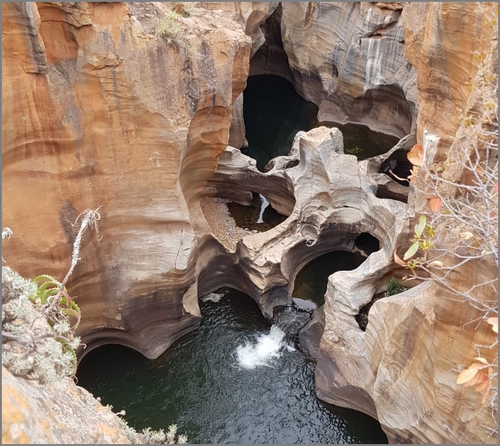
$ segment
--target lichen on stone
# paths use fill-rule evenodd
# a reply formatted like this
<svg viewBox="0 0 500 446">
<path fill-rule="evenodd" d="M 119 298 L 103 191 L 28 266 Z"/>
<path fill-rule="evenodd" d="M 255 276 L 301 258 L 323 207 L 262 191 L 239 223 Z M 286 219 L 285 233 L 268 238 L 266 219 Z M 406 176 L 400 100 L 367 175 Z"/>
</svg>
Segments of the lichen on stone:
<svg viewBox="0 0 500 446">
<path fill-rule="evenodd" d="M 64 327 L 57 325 L 51 327 L 46 319 L 36 308 L 29 298 L 38 289 L 34 283 L 22 277 L 16 272 L 7 267 L 2 267 L 2 294 L 3 298 L 2 317 L 2 363 L 12 374 L 29 379 L 37 380 L 41 383 L 50 383 L 75 374 L 76 370 L 76 359 L 72 347 L 80 342 L 78 338 L 72 338 L 68 349 L 61 342 L 61 331 Z"/>
</svg>

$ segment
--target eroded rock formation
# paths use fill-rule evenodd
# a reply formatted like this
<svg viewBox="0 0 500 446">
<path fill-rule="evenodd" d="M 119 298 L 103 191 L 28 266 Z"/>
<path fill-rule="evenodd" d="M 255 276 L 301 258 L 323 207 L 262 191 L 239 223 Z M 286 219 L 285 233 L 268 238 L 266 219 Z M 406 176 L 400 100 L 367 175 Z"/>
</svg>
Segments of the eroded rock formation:
<svg viewBox="0 0 500 446">
<path fill-rule="evenodd" d="M 264 314 L 271 318 L 273 306 L 291 303 L 291 295 L 295 277 L 302 267 L 320 255 L 338 250 L 356 252 L 355 239 L 362 233 L 369 233 L 381 242 L 382 249 L 370 255 L 360 268 L 360 274 L 365 277 L 362 284 L 357 284 L 360 306 L 370 301 L 378 286 L 374 278 L 384 274 L 390 266 L 393 246 L 397 234 L 403 231 L 403 217 L 407 208 L 401 201 L 380 199 L 376 196 L 378 188 L 376 177 L 368 172 L 369 161 L 358 162 L 355 156 L 343 154 L 342 135 L 338 129 L 320 127 L 307 132 L 298 132 L 289 156 L 275 158 L 270 164 L 271 170 L 261 173 L 255 166 L 255 161 L 244 155 L 237 149 L 229 147 L 221 156 L 217 170 L 205 189 L 206 194 L 245 204 L 251 203 L 253 192 L 264 194 L 272 207 L 288 217 L 284 222 L 264 233 L 250 234 L 241 239 L 233 251 L 220 240 L 219 256 L 227 256 L 227 263 L 234 263 L 238 273 L 235 277 L 245 277 L 246 281 L 236 281 L 231 285 L 256 298 Z M 207 277 L 199 283 L 201 294 L 223 285 L 211 264 L 206 263 Z"/>
<path fill-rule="evenodd" d="M 326 121 L 360 123 L 378 130 L 401 138 L 415 129 L 416 103 L 415 72 L 405 57 L 401 7 L 389 9 L 374 3 L 361 3 L 295 2 L 282 3 L 263 27 L 267 40 L 259 49 L 252 60 L 250 74 L 274 74 L 284 77 L 293 83 L 299 94 L 319 107 L 318 119 L 321 123 Z"/>
<path fill-rule="evenodd" d="M 149 357 L 157 357 L 172 341 L 195 326 L 198 320 L 196 273 L 197 233 L 206 233 L 199 205 L 199 195 L 215 170 L 218 156 L 227 147 L 232 103 L 245 87 L 251 42 L 238 24 L 219 11 L 194 10 L 190 18 L 178 17 L 183 37 L 169 44 L 153 32 L 156 23 L 172 5 L 129 3 L 14 3 L 2 5 L 3 15 L 3 223 L 17 234 L 3 251 L 7 263 L 28 278 L 46 272 L 62 280 L 71 263 L 71 248 L 77 232 L 76 218 L 83 209 L 100 207 L 99 233 L 86 232 L 79 263 L 68 285 L 85 315 L 78 332 L 89 347 L 113 341 L 135 348 Z"/>
<path fill-rule="evenodd" d="M 495 429 L 495 410 L 481 403 L 482 395 L 456 384 L 457 373 L 476 356 L 473 345 L 490 345 L 494 340 L 494 332 L 469 322 L 482 317 L 482 313 L 448 290 L 433 283 L 424 283 L 396 296 L 379 300 L 371 307 L 366 334 L 359 331 L 345 302 L 355 303 L 358 294 L 351 291 L 363 278 L 355 271 L 331 276 L 325 299 L 324 318 L 324 333 L 321 339 L 316 374 L 318 396 L 332 403 L 356 408 L 377 417 L 391 442 L 440 443 L 496 443 L 498 439 Z M 457 4 L 412 4 L 405 6 L 403 13 L 408 56 L 416 68 L 419 90 L 419 111 L 417 141 L 424 146 L 429 163 L 445 158 L 444 149 L 448 150 L 461 122 L 470 94 L 466 87 L 478 70 L 472 51 L 481 49 L 484 54 L 497 52 L 497 39 L 492 27 L 474 25 L 486 21 L 480 8 L 470 3 L 464 10 Z M 497 276 L 496 265 L 470 263 L 452 278 L 457 289 L 465 290 Z M 427 196 L 415 194 L 412 186 L 408 205 L 409 219 L 427 205 Z M 397 245 L 408 248 L 409 240 L 405 234 L 400 236 Z M 425 189 L 425 179 L 416 177 L 421 189 Z M 482 351 L 489 361 L 493 360 L 492 351 Z M 465 29 L 476 29 L 478 33 L 461 33 Z M 394 269 L 391 273 L 397 277 L 402 272 Z M 494 6 L 490 4 L 483 6 L 488 9 Z"/>
<path fill-rule="evenodd" d="M 289 304 L 295 276 L 305 264 L 324 253 L 339 250 L 355 251 L 358 234 L 370 233 L 381 245 L 358 269 L 330 276 L 324 307 L 317 311 L 308 329 L 310 349 L 318 360 L 316 374 L 318 397 L 333 403 L 358 409 L 378 418 L 391 442 L 491 442 L 479 427 L 490 421 L 476 394 L 456 387 L 454 366 L 470 356 L 471 341 L 483 341 L 483 334 L 461 331 L 466 309 L 437 298 L 431 285 L 420 285 L 403 294 L 375 302 L 364 333 L 354 317 L 377 294 L 385 290 L 389 277 L 405 274 L 392 260 L 393 251 L 411 237 L 409 222 L 414 214 L 414 193 L 379 171 L 384 162 L 405 153 L 416 142 L 424 142 L 424 130 L 445 142 L 455 133 L 467 95 L 463 82 L 473 76 L 475 65 L 469 51 L 489 45 L 488 36 L 478 39 L 481 17 L 472 4 L 328 3 L 204 3 L 178 19 L 183 34 L 169 44 L 154 33 L 155 25 L 174 4 L 146 3 L 3 3 L 3 225 L 12 228 L 15 235 L 3 251 L 7 264 L 29 278 L 44 272 L 62 279 L 70 264 L 71 250 L 78 228 L 74 221 L 84 208 L 100 209 L 99 233 L 87 231 L 79 260 L 68 287 L 82 309 L 83 318 L 79 333 L 90 348 L 111 342 L 127 345 L 153 358 L 198 323 L 198 296 L 226 285 L 251 294 L 269 319 L 275 306 Z M 323 127 L 297 135 L 289 155 L 272 160 L 266 173 L 258 171 L 255 162 L 227 143 L 244 144 L 241 96 L 248 74 L 273 73 L 291 80 L 300 94 L 317 104 L 321 121 L 358 122 L 405 139 L 388 154 L 361 162 L 343 152 L 340 131 Z M 264 194 L 273 208 L 289 218 L 266 233 L 235 232 L 236 239 L 225 239 L 202 208 L 201 199 L 218 197 L 249 205 L 253 192 Z M 415 79 L 422 105 L 417 120 Z M 470 27 L 475 33 L 459 32 Z"/>
</svg>

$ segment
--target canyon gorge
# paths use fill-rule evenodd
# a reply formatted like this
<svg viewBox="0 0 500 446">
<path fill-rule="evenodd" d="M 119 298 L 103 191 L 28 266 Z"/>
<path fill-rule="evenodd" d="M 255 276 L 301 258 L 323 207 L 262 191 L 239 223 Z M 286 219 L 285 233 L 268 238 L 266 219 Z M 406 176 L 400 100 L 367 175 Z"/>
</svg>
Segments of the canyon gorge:
<svg viewBox="0 0 500 446">
<path fill-rule="evenodd" d="M 407 154 L 416 143 L 423 146 L 429 161 L 444 159 L 463 123 L 463 112 L 473 106 L 468 85 L 479 69 L 475 53 L 485 54 L 496 70 L 497 30 L 483 25 L 485 14 L 495 14 L 496 3 L 401 3 L 265 2 L 135 3 L 39 2 L 2 4 L 2 205 L 3 225 L 15 233 L 3 246 L 4 264 L 28 279 L 46 273 L 62 280 L 71 264 L 72 249 L 79 227 L 75 220 L 84 209 L 99 209 L 98 231 L 88 229 L 83 238 L 78 262 L 66 286 L 83 313 L 77 332 L 83 344 L 77 351 L 79 361 L 92 350 L 107 344 L 122 344 L 153 360 L 201 323 L 199 298 L 227 286 L 249 295 L 269 321 L 277 307 L 293 305 L 294 282 L 300 271 L 313 260 L 334 250 L 361 254 L 364 261 L 356 268 L 330 275 L 324 300 L 298 335 L 303 348 L 315 361 L 315 387 L 318 398 L 330 404 L 355 409 L 378 420 L 390 443 L 496 443 L 498 439 L 489 407 L 481 402 L 481 394 L 455 384 L 458 371 L 476 355 L 473 345 L 492 343 L 493 335 L 468 322 L 481 316 L 467 304 L 443 298 L 445 294 L 434 281 L 406 281 L 409 290 L 381 299 L 392 276 L 401 281 L 408 271 L 393 260 L 394 251 L 404 252 L 414 235 L 413 226 L 427 201 L 414 184 L 425 188 L 424 177 L 406 184 L 387 174 L 387 166 L 397 165 L 409 176 Z M 2 442 L 128 443 L 113 413 L 69 379 L 47 390 L 12 374 L 3 366 Z M 314 124 L 295 133 L 289 151 L 260 164 L 249 155 L 244 115 L 245 91 L 250 78 L 274 75 L 289 82 L 315 112 Z M 398 142 L 383 153 L 365 158 L 348 153 L 343 135 L 336 125 L 355 124 L 394 137 Z M 227 202 L 249 206 L 259 193 L 284 220 L 265 232 L 238 227 L 227 210 Z M 496 272 L 496 264 L 462 270 L 464 287 Z M 162 38 L 155 26 L 174 11 L 177 31 L 173 38 Z M 54 410 L 62 393 L 64 407 L 75 416 L 66 421 Z M 32 411 L 44 412 L 48 420 L 38 424 L 29 418 Z M 361 328 L 357 316 L 371 305 L 367 325 Z M 65 431 L 63 422 L 78 428 Z M 367 240 L 377 248 L 368 248 L 361 242 Z"/>
</svg>

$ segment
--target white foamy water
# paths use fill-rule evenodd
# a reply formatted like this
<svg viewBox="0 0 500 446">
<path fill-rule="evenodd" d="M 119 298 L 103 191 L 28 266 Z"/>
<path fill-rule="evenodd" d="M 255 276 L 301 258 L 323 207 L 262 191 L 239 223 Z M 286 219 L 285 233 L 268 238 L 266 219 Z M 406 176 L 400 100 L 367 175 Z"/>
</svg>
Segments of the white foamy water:
<svg viewBox="0 0 500 446">
<path fill-rule="evenodd" d="M 284 340 L 285 334 L 278 326 L 274 325 L 271 328 L 270 333 L 265 335 L 264 334 L 260 335 L 252 342 L 247 342 L 243 345 L 238 346 L 236 350 L 236 355 L 237 363 L 240 367 L 248 369 L 253 369 L 260 366 L 265 366 L 272 367 L 273 360 L 281 356 L 283 347 L 286 347 L 289 352 L 290 350 L 290 346 L 288 346 Z"/>
<path fill-rule="evenodd" d="M 269 203 L 265 197 L 261 194 L 260 193 L 261 205 L 260 214 L 258 219 L 256 223 L 263 223 L 263 214 L 265 210 L 269 205 Z"/>
</svg>

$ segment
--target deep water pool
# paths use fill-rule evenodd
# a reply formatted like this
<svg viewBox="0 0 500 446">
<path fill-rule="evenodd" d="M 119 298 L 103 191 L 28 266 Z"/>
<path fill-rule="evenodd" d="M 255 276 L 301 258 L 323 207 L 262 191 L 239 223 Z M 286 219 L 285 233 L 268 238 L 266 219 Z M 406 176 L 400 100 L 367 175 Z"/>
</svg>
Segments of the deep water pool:
<svg viewBox="0 0 500 446">
<path fill-rule="evenodd" d="M 199 329 L 179 340 L 156 360 L 149 360 L 133 350 L 114 345 L 103 346 L 89 353 L 82 360 L 78 370 L 79 384 L 101 398 L 103 404 L 111 404 L 115 412 L 125 409 L 128 423 L 139 430 L 148 426 L 154 429 L 166 428 L 173 423 L 177 424 L 179 433 L 187 435 L 189 443 L 222 444 L 296 444 L 387 443 L 387 439 L 376 420 L 357 412 L 323 404 L 315 397 L 314 382 L 314 364 L 290 342 L 277 326 L 272 326 L 262 316 L 257 305 L 250 297 L 234 290 L 224 289 L 201 298 L 200 305 L 203 316 Z"/>
</svg>

